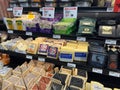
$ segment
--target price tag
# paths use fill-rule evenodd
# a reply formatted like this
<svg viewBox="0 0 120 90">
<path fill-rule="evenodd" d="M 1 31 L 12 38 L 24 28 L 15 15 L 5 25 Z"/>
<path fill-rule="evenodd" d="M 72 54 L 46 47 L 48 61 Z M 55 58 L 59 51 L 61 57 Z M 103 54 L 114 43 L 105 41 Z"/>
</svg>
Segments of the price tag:
<svg viewBox="0 0 120 90">
<path fill-rule="evenodd" d="M 61 37 L 61 35 L 53 35 L 53 38 L 58 39 L 62 38 Z"/>
<path fill-rule="evenodd" d="M 9 35 L 10 34 L 13 34 L 13 30 L 8 30 Z"/>
<path fill-rule="evenodd" d="M 26 35 L 31 36 L 32 36 L 32 32 L 26 32 Z"/>
<path fill-rule="evenodd" d="M 55 1 L 53 0 L 45 0 L 48 1 Z"/>
<path fill-rule="evenodd" d="M 64 18 L 77 18 L 77 14 L 78 8 L 76 7 L 64 7 Z"/>
<path fill-rule="evenodd" d="M 105 44 L 111 44 L 114 45 L 112 44 L 116 45 L 117 41 L 116 40 L 112 40 L 108 39 L 105 41 Z"/>
<path fill-rule="evenodd" d="M 63 1 L 70 1 L 68 0 L 60 0 Z"/>
<path fill-rule="evenodd" d="M 34 58 L 30 55 L 26 55 L 26 58 L 28 59 L 32 59 Z"/>
<path fill-rule="evenodd" d="M 23 7 L 14 7 L 13 10 L 13 15 L 18 17 L 22 15 L 23 9 Z"/>
<path fill-rule="evenodd" d="M 103 70 L 102 69 L 94 68 L 93 67 L 92 72 L 102 74 L 103 72 Z"/>
<path fill-rule="evenodd" d="M 115 72 L 111 71 L 109 72 L 109 76 L 120 77 L 120 73 Z"/>
<path fill-rule="evenodd" d="M 80 41 L 86 41 L 86 37 L 77 37 L 77 40 Z"/>
<path fill-rule="evenodd" d="M 76 64 L 71 63 L 67 63 L 68 68 L 69 67 L 76 68 Z"/>
<path fill-rule="evenodd" d="M 107 12 L 113 12 L 114 8 L 110 7 L 108 7 L 107 10 Z"/>
<path fill-rule="evenodd" d="M 53 7 L 43 7 L 42 13 L 43 11 L 42 16 L 45 18 L 54 18 L 55 14 L 55 8 Z"/>
<path fill-rule="evenodd" d="M 42 62 L 45 62 L 45 58 L 39 57 L 38 56 L 38 60 Z"/>
<path fill-rule="evenodd" d="M 7 8 L 7 11 L 13 11 L 13 8 Z"/>
</svg>

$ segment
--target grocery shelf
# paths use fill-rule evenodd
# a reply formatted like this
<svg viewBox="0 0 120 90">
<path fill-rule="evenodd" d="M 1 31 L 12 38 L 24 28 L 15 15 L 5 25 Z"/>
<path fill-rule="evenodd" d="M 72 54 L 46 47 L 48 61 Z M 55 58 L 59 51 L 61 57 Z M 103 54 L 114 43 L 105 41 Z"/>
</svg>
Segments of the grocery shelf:
<svg viewBox="0 0 120 90">
<path fill-rule="evenodd" d="M 41 37 L 45 37 L 58 39 L 73 40 L 84 41 L 88 41 L 88 42 L 92 40 L 98 40 L 103 42 L 104 45 L 107 39 L 108 40 L 112 40 L 116 41 L 116 44 L 119 44 L 120 42 L 119 36 L 118 38 L 116 37 L 117 38 L 111 37 L 102 37 L 95 35 L 85 35 L 87 36 L 83 35 L 78 35 L 75 33 L 70 34 L 72 35 L 65 35 L 53 34 L 49 34 L 38 32 L 31 32 L 27 31 L 13 30 L 8 30 L 7 32 L 10 34 L 17 34 L 15 35 L 26 37 L 26 36 L 29 37 L 34 37 L 32 38 Z"/>
<path fill-rule="evenodd" d="M 87 70 L 89 72 L 94 73 L 101 74 L 114 77 L 119 78 L 120 78 L 120 71 L 118 70 L 111 70 L 107 69 L 97 68 L 89 66 L 84 62 L 75 62 L 77 61 L 71 62 L 62 62 L 56 59 L 49 58 L 44 55 L 40 55 L 36 54 L 37 55 L 29 54 L 23 54 L 11 51 L 4 50 L 0 50 L 0 52 L 8 54 L 11 56 L 12 56 L 24 59 L 30 59 L 31 61 L 31 59 L 35 60 L 39 60 L 40 61 L 53 63 L 57 66 L 64 66 L 75 67 L 80 69 Z"/>
</svg>

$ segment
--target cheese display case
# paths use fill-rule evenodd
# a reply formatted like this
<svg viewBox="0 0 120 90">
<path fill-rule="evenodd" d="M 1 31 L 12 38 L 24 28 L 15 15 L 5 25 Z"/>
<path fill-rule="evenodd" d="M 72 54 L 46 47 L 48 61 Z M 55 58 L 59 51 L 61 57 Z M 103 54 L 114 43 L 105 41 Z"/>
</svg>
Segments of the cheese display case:
<svg viewBox="0 0 120 90">
<path fill-rule="evenodd" d="M 0 18 L 4 16 L 6 17 L 3 19 L 7 29 L 8 35 L 4 33 L 0 33 L 0 52 L 4 53 L 6 54 L 0 54 L 1 59 L 2 58 L 0 63 L 2 68 L 0 70 L 0 90 L 51 90 L 112 90 L 119 90 L 120 86 L 119 84 L 120 78 L 120 62 L 119 58 L 120 54 L 120 42 L 119 27 L 120 21 L 119 19 L 120 13 L 115 13 L 112 11 L 108 11 L 109 7 L 113 8 L 114 6 L 115 0 L 10 0 L 9 6 L 8 10 L 18 6 L 23 7 L 23 15 L 20 17 L 14 17 L 10 14 L 6 15 L 0 14 Z M 63 14 L 64 7 L 73 7 L 77 7 L 77 18 L 65 18 Z M 46 18 L 42 16 L 42 12 L 43 8 L 42 7 L 55 7 L 55 14 L 54 18 Z M 30 60 L 34 58 L 36 60 Z"/>
</svg>

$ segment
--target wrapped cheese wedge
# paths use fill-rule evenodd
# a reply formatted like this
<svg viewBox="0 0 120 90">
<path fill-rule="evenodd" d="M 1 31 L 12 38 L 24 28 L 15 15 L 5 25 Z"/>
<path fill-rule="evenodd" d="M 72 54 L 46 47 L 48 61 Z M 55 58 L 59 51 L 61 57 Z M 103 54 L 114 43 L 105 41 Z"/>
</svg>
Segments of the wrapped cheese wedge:
<svg viewBox="0 0 120 90">
<path fill-rule="evenodd" d="M 15 84 L 15 86 L 16 90 L 26 90 L 25 84 L 24 83 L 23 78 L 20 78 Z"/>
<path fill-rule="evenodd" d="M 85 80 L 82 78 L 74 76 L 71 76 L 68 83 L 69 86 L 77 89 L 84 90 L 85 88 Z"/>
<path fill-rule="evenodd" d="M 36 54 L 38 49 L 38 42 L 34 41 L 33 41 L 31 42 L 30 42 L 27 49 L 27 53 L 34 54 Z"/>
<path fill-rule="evenodd" d="M 18 66 L 12 71 L 13 73 L 13 75 L 20 77 L 22 76 L 22 72 L 21 71 L 20 66 Z"/>
<path fill-rule="evenodd" d="M 91 83 L 86 82 L 86 90 L 91 90 Z"/>
<path fill-rule="evenodd" d="M 104 87 L 104 90 L 113 90 L 110 88 Z"/>
<path fill-rule="evenodd" d="M 17 82 L 21 79 L 18 77 L 13 75 L 6 80 L 12 83 L 12 84 L 16 84 L 16 82 Z"/>
<path fill-rule="evenodd" d="M 59 84 L 66 85 L 68 83 L 69 75 L 65 74 L 58 73 L 54 74 L 54 76 L 53 76 L 51 81 Z"/>
<path fill-rule="evenodd" d="M 28 64 L 29 71 L 33 71 L 32 70 L 35 66 L 35 64 L 33 60 L 31 60 Z"/>
<path fill-rule="evenodd" d="M 99 90 L 104 90 L 104 86 L 100 83 L 93 81 L 91 81 L 91 90 L 96 90 L 101 89 Z"/>
<path fill-rule="evenodd" d="M 8 82 L 10 81 L 4 80 L 3 81 L 2 86 L 2 90 L 7 90 L 7 88 L 13 83 Z"/>
</svg>

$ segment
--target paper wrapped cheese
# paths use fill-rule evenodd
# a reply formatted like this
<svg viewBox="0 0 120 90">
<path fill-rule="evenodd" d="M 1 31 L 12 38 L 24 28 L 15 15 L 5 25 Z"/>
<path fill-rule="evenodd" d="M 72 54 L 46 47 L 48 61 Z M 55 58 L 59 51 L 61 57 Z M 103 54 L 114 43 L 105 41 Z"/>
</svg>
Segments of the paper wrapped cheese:
<svg viewBox="0 0 120 90">
<path fill-rule="evenodd" d="M 1 69 L 0 70 L 0 77 L 3 79 L 8 79 L 12 74 L 12 68 L 4 67 Z"/>
<path fill-rule="evenodd" d="M 12 71 L 13 73 L 13 75 L 20 77 L 22 76 L 22 72 L 21 71 L 20 66 L 18 66 Z"/>
<path fill-rule="evenodd" d="M 20 78 L 15 84 L 15 90 L 26 90 L 26 87 L 24 83 L 23 78 Z"/>
<path fill-rule="evenodd" d="M 104 86 L 100 83 L 93 81 L 91 81 L 91 90 L 104 90 Z"/>
<path fill-rule="evenodd" d="M 74 48 L 72 47 L 65 46 L 61 47 L 61 48 L 59 56 L 59 60 L 65 62 L 73 62 L 74 54 Z"/>
<path fill-rule="evenodd" d="M 3 80 L 2 86 L 2 90 L 7 90 L 8 88 L 12 83 L 6 80 Z"/>
<path fill-rule="evenodd" d="M 36 54 L 38 49 L 38 42 L 34 41 L 33 41 L 31 42 L 30 42 L 27 49 L 27 53 L 34 54 Z"/>
</svg>

